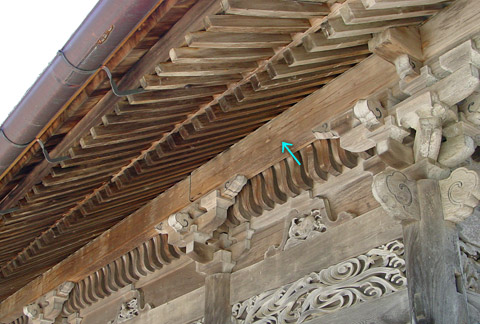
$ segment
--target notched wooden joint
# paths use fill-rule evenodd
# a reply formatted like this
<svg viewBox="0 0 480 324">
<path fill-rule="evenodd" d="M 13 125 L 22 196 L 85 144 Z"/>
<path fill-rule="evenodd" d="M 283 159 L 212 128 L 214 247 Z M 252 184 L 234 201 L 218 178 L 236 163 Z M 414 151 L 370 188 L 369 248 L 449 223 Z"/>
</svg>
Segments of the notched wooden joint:
<svg viewBox="0 0 480 324">
<path fill-rule="evenodd" d="M 74 282 L 65 282 L 59 286 L 54 290 L 39 298 L 37 301 L 26 306 L 23 309 L 24 314 L 28 316 L 31 323 L 36 324 L 53 324 L 62 311 L 63 305 L 68 298 L 70 292 L 74 286 Z"/>
<path fill-rule="evenodd" d="M 157 231 L 168 236 L 168 243 L 175 246 L 185 248 L 187 256 L 200 263 L 207 263 L 213 260 L 215 252 L 221 249 L 221 244 L 212 244 L 212 241 L 218 241 L 214 236 L 215 232 L 224 224 L 227 218 L 227 209 L 234 204 L 236 195 L 239 193 L 247 181 L 246 177 L 239 175 L 230 180 L 223 186 L 219 190 L 215 190 L 192 203 L 192 204 L 180 211 L 172 215 L 165 221 L 156 226 Z"/>
</svg>

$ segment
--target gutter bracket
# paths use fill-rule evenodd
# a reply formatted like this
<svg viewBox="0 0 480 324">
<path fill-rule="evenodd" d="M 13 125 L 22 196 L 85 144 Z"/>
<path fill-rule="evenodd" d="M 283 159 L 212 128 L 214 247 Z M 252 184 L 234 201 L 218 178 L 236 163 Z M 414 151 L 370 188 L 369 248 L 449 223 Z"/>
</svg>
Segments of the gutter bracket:
<svg viewBox="0 0 480 324">
<path fill-rule="evenodd" d="M 49 163 L 54 163 L 54 164 L 71 159 L 69 156 L 64 156 L 56 158 L 51 158 L 48 152 L 45 147 L 43 142 L 39 139 L 37 139 L 37 141 L 41 148 L 45 158 Z"/>
<path fill-rule="evenodd" d="M 112 74 L 109 68 L 104 65 L 97 69 L 92 70 L 88 70 L 82 69 L 76 66 L 70 62 L 63 51 L 59 50 L 57 53 L 69 66 L 77 72 L 83 74 L 94 74 L 97 70 L 102 69 L 106 72 L 107 76 L 109 79 L 112 91 L 116 96 L 120 97 L 148 92 L 149 91 L 141 88 L 137 89 L 127 90 L 123 91 L 119 90 L 117 85 L 113 78 Z"/>
</svg>

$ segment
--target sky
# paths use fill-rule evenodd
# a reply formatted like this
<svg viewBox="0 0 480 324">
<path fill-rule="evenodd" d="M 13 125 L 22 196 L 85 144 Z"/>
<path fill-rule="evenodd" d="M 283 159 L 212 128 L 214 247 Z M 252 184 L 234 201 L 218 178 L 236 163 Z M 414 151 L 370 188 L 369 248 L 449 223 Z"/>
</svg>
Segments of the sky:
<svg viewBox="0 0 480 324">
<path fill-rule="evenodd" d="M 37 78 L 67 41 L 95 5 L 98 0 L 23 0 L 21 1 L 3 1 L 0 7 L 0 25 L 1 45 L 0 58 L 2 63 L 0 83 L 0 94 L 2 98 L 0 105 L 0 126 Z"/>
</svg>

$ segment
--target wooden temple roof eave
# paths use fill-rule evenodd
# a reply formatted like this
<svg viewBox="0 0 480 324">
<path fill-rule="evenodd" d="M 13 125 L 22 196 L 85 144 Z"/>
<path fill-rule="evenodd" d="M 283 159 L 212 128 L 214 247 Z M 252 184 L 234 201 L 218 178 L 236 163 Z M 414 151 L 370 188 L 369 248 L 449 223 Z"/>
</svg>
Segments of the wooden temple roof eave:
<svg viewBox="0 0 480 324">
<path fill-rule="evenodd" d="M 168 52 L 172 46 L 180 46 L 183 41 L 170 35 L 165 36 L 173 43 L 168 45 L 163 37 L 148 53 L 135 67 L 126 74 L 118 84 L 118 88 L 134 88 L 140 85 L 140 78 L 145 74 L 154 69 L 157 61 L 163 57 L 163 59 L 168 58 Z M 50 153 L 53 156 L 61 155 L 64 151 L 70 148 L 72 144 L 79 140 L 86 130 L 96 125 L 105 114 L 120 98 L 114 95 L 110 90 L 95 107 L 67 134 L 63 141 L 54 148 Z M 0 205 L 0 209 L 7 209 L 12 207 L 25 193 L 39 178 L 43 178 L 49 171 L 52 166 L 48 161 L 42 161 L 26 178 L 21 185 L 16 188 L 14 192 L 10 193 L 7 201 L 2 201 Z M 190 11 L 190 15 L 183 19 L 184 23 L 181 27 L 194 30 L 199 28 L 203 18 L 191 19 L 195 16 L 191 13 L 199 14 L 198 11 L 206 10 L 206 14 L 217 12 L 220 8 L 217 1 L 213 0 L 204 0 L 196 3 L 196 10 Z M 175 34 L 178 32 L 174 29 L 170 34 Z M 186 31 L 179 31 L 180 35 L 186 33 Z M 174 42 L 182 42 L 179 44 Z M 163 53 L 159 52 L 163 50 Z"/>
<path fill-rule="evenodd" d="M 157 206 L 150 206 L 152 203 L 130 216 L 141 215 L 146 218 L 146 222 L 140 223 L 140 230 L 137 230 L 129 239 L 125 246 L 120 248 L 120 250 L 112 246 L 109 236 L 116 231 L 122 231 L 118 228 L 126 228 L 124 223 L 133 224 L 130 222 L 126 221 L 113 228 L 83 249 L 81 251 L 88 250 L 90 254 L 97 248 L 96 252 L 103 256 L 102 260 L 109 260 L 123 251 L 125 253 L 127 248 L 132 248 L 142 243 L 154 234 L 153 227 L 147 230 L 147 227 L 159 220 L 163 216 L 155 215 L 155 209 L 162 204 L 162 202 L 170 197 L 174 197 L 179 200 L 177 206 L 169 206 L 169 212 L 180 210 L 183 203 L 202 196 L 220 184 L 227 174 L 232 171 L 229 165 L 229 170 L 223 170 L 217 175 L 217 167 L 219 159 L 227 159 L 233 161 L 239 157 L 249 156 L 250 166 L 236 168 L 236 174 L 241 173 L 251 177 L 262 171 L 261 169 L 265 167 L 265 163 L 273 163 L 283 157 L 277 151 L 276 139 L 268 135 L 273 130 L 286 130 L 286 132 L 281 134 L 290 138 L 286 139 L 294 142 L 297 150 L 304 147 L 315 139 L 310 130 L 314 127 L 319 125 L 325 119 L 339 113 L 342 109 L 346 109 L 354 103 L 357 99 L 351 93 L 347 93 L 346 96 L 352 96 L 351 100 L 342 103 L 340 108 L 330 111 L 322 115 L 312 112 L 308 115 L 311 120 L 310 122 L 299 117 L 299 114 L 286 112 L 279 119 L 275 119 L 271 122 L 252 134 L 245 140 L 237 144 L 225 153 L 194 171 L 191 177 L 191 190 L 190 194 L 188 188 L 189 188 L 188 179 L 179 183 L 157 198 L 153 204 Z M 338 78 L 328 85 L 298 104 L 304 107 L 308 104 L 313 105 L 317 104 L 320 102 L 310 98 L 318 98 L 318 93 L 325 93 L 337 84 L 341 87 L 341 81 L 337 81 L 338 79 L 343 80 L 362 69 L 376 68 L 374 63 L 378 63 L 379 67 L 384 67 L 391 79 L 392 83 L 398 81 L 396 75 L 392 66 L 384 62 L 374 55 L 360 65 Z M 261 157 L 257 157 L 253 159 L 251 155 L 248 155 L 248 150 L 259 146 L 260 144 L 262 149 L 267 146 L 267 152 L 273 156 L 273 160 L 266 161 Z M 298 129 L 293 129 L 293 125 L 289 125 L 287 120 L 292 119 L 299 119 L 308 124 L 298 135 Z M 97 262 L 75 275 L 75 280 L 79 280 L 86 275 L 87 271 L 93 271 L 101 265 Z M 44 274 L 53 281 L 40 288 L 43 292 L 54 285 L 55 279 L 48 273 Z M 380 89 L 373 87 L 376 89 L 361 89 L 362 96 L 366 96 Z M 458 39 L 454 37 L 449 39 L 450 45 L 458 43 Z M 99 242 L 106 243 L 106 246 L 97 250 Z M 58 274 L 64 278 L 66 274 L 61 270 Z M 255 144 L 255 138 L 261 138 L 259 143 Z M 476 28 L 468 26 L 470 32 Z M 80 251 L 72 256 L 84 254 Z M 3 310 L 4 303 L 1 303 L 0 310 Z M 439 50 L 435 53 L 440 54 L 443 49 Z M 92 250 L 91 248 L 92 244 L 97 246 Z M 4 301 L 8 304 L 10 298 Z M 131 82 L 138 82 L 137 79 Z M 426 38 L 430 34 L 426 33 Z M 207 177 L 209 181 L 204 181 Z M 469 37 L 464 35 L 461 37 Z M 351 90 L 354 92 L 355 88 Z M 277 122 L 274 120 L 281 120 Z"/>
<path fill-rule="evenodd" d="M 54 288 L 60 283 L 66 280 L 78 281 L 104 265 L 105 260 L 113 260 L 133 249 L 157 234 L 155 226 L 170 215 L 191 203 L 189 195 L 190 187 L 189 179 L 178 183 L 145 206 L 115 226 L 56 266 L 39 278 L 35 280 L 0 304 L 0 313 L 9 314 L 16 309 L 16 305 L 26 304 L 32 300 L 34 296 L 40 296 Z M 333 81 L 326 87 L 319 90 L 312 95 L 313 99 L 301 102 L 294 107 L 301 115 L 315 97 L 329 97 L 331 87 L 343 87 L 344 91 L 352 93 L 356 87 L 355 82 L 351 82 L 352 89 L 344 88 L 344 80 L 367 80 L 366 75 L 370 74 L 373 82 L 380 72 L 384 78 L 390 75 L 389 85 L 399 81 L 394 66 L 373 55 L 346 74 Z M 305 119 L 311 123 L 310 126 L 290 130 L 302 139 L 293 141 L 299 148 L 304 146 L 316 139 L 310 129 L 322 123 L 323 115 L 311 110 L 309 117 Z M 263 146 L 267 145 L 272 147 L 271 156 L 276 158 L 269 158 L 269 164 L 279 161 L 284 157 L 270 136 L 259 141 Z M 260 160 L 255 163 L 246 165 L 250 170 L 240 170 L 236 167 L 234 173 L 239 175 L 239 171 L 250 177 L 262 171 L 265 167 L 265 161 Z M 336 103 L 335 108 L 341 110 L 349 109 L 357 97 L 346 98 L 346 102 L 339 105 L 337 101 L 344 97 L 342 92 L 332 99 Z M 258 132 L 264 129 L 268 134 L 272 126 L 272 121 L 255 132 L 241 142 L 247 145 L 258 140 Z M 238 143 L 228 150 L 237 156 L 247 156 L 250 161 L 252 156 L 244 151 Z M 372 88 L 365 89 L 363 93 L 358 93 L 359 96 L 367 96 L 380 89 L 374 82 L 364 83 Z M 290 119 L 285 117 L 278 121 L 275 129 L 287 129 Z M 206 179 L 200 175 L 204 172 L 201 168 L 192 174 L 192 179 Z M 210 164 L 218 165 L 218 158 L 207 163 L 206 167 Z M 206 184 L 213 189 L 221 184 L 210 183 Z M 21 293 L 25 289 L 31 291 L 27 296 Z M 17 317 L 13 314 L 6 318 L 13 319 Z M 90 260 L 93 264 L 86 264 L 84 260 Z M 83 260 L 82 265 L 76 260 Z M 125 237 L 125 233 L 129 233 L 129 237 Z M 117 242 L 124 242 L 119 246 Z M 333 116 L 336 111 L 331 111 Z"/>
<path fill-rule="evenodd" d="M 118 45 L 114 51 L 106 58 L 104 64 L 112 69 L 122 61 L 139 41 L 142 39 L 155 24 L 159 14 L 158 10 L 160 6 L 164 5 L 164 1 L 159 1 L 136 25 Z M 99 69 L 90 76 L 72 96 L 59 110 L 51 120 L 39 133 L 37 137 L 45 142 L 55 131 L 54 129 L 59 126 L 59 120 L 61 124 L 62 117 L 68 109 L 72 109 L 71 106 L 77 108 L 89 95 L 95 87 L 105 81 L 107 75 L 100 73 L 101 69 Z M 27 155 L 32 155 L 39 150 L 39 146 L 34 140 L 21 153 L 0 176 L 1 181 L 11 173 L 14 172 L 13 168 L 19 168 L 18 165 L 23 164 L 30 159 Z M 171 6 L 175 3 L 171 1 L 167 6 Z"/>
</svg>

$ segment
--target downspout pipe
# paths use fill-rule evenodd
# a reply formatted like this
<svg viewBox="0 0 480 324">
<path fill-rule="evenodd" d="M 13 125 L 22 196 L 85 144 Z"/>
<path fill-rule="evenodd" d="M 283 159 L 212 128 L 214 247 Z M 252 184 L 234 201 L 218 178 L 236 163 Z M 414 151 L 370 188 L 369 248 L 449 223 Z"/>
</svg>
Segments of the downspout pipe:
<svg viewBox="0 0 480 324">
<path fill-rule="evenodd" d="M 0 140 L 0 175 L 6 170 L 24 150 L 26 144 L 30 144 L 47 124 L 64 105 L 87 80 L 90 76 L 89 74 L 81 73 L 65 61 L 61 56 L 57 55 L 43 72 L 3 123 L 1 127 Z M 98 69 L 115 49 L 128 35 L 135 27 L 155 6 L 159 0 L 100 0 L 61 50 L 72 65 L 83 70 L 93 70 Z"/>
</svg>

